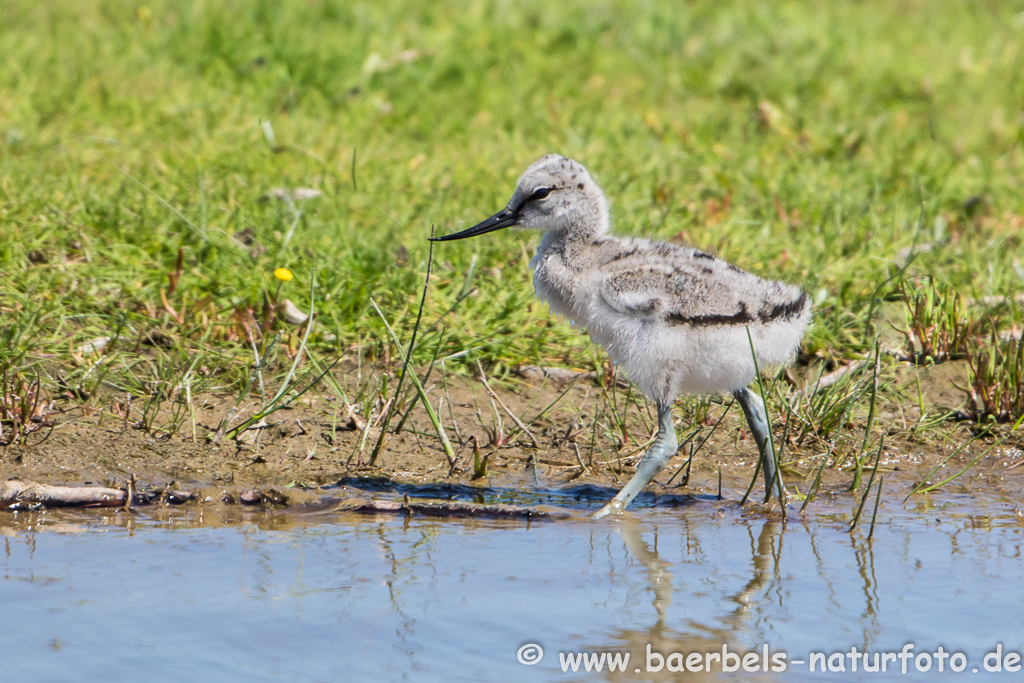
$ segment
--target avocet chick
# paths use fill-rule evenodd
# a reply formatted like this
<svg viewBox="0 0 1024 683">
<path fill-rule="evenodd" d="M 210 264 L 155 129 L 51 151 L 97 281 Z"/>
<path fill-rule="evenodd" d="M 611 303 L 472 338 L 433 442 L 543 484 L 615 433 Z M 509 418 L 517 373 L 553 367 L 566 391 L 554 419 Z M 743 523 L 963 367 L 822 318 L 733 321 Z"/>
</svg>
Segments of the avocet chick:
<svg viewBox="0 0 1024 683">
<path fill-rule="evenodd" d="M 678 449 L 671 409 L 678 394 L 731 392 L 740 404 L 760 450 L 767 497 L 775 485 L 780 490 L 764 407 L 759 397 L 745 388 L 757 374 L 749 343 L 751 339 L 760 367 L 785 364 L 793 357 L 811 317 L 809 298 L 799 287 L 754 276 L 712 255 L 690 247 L 644 239 L 609 235 L 609 208 L 603 192 L 580 163 L 552 153 L 535 162 L 523 174 L 507 207 L 470 229 L 433 239 L 440 241 L 463 239 L 510 227 L 545 231 L 531 263 L 535 292 L 554 311 L 587 328 L 590 335 L 626 373 L 630 380 L 658 406 L 659 425 L 655 442 L 641 460 L 633 477 L 594 518 L 623 510 L 664 467 Z"/>
</svg>

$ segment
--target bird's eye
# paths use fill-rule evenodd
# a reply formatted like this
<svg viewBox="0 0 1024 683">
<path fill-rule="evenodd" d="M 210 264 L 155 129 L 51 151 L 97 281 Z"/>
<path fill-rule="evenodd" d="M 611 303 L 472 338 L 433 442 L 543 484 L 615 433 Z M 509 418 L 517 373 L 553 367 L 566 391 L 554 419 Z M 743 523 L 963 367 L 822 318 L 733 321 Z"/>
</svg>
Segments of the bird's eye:
<svg viewBox="0 0 1024 683">
<path fill-rule="evenodd" d="M 536 201 L 544 199 L 550 194 L 551 190 L 550 188 L 542 187 L 537 189 L 533 192 L 529 198 L 529 201 Z"/>
</svg>

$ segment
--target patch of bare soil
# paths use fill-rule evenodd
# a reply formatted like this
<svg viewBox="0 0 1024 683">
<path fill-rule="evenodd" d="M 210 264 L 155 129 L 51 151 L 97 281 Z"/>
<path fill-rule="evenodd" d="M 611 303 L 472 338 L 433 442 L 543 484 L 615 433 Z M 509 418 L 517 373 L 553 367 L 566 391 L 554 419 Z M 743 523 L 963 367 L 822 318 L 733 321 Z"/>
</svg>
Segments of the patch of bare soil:
<svg viewBox="0 0 1024 683">
<path fill-rule="evenodd" d="M 594 497 L 609 496 L 630 478 L 656 423 L 643 402 L 626 388 L 602 389 L 589 376 L 570 383 L 535 374 L 493 385 L 498 402 L 474 378 L 449 379 L 446 389 L 436 384 L 429 394 L 457 451 L 453 462 L 447 458 L 424 410 L 417 404 L 400 432 L 390 437 L 374 464 L 369 458 L 380 433 L 378 409 L 365 417 L 335 396 L 317 395 L 267 417 L 266 424 L 215 445 L 210 438 L 234 405 L 235 397 L 207 395 L 195 399 L 195 437 L 191 420 L 186 418 L 172 435 L 142 430 L 108 409 L 67 408 L 49 438 L 39 445 L 0 447 L 0 481 L 14 477 L 50 485 L 99 485 L 125 489 L 134 478 L 136 491 L 152 504 L 256 505 L 276 507 L 314 505 L 326 495 L 339 496 L 339 483 L 350 493 L 364 487 L 400 495 L 380 482 L 410 485 L 453 485 L 463 492 L 496 487 L 508 490 L 589 490 Z M 880 466 L 887 501 L 905 497 L 933 468 L 968 441 L 972 441 L 930 479 L 936 483 L 983 455 L 962 477 L 942 487 L 940 494 L 981 494 L 1016 506 L 1024 483 L 1024 444 L 1018 436 L 993 447 L 993 437 L 973 438 L 969 424 L 949 422 L 916 429 L 918 381 L 928 406 L 955 409 L 963 397 L 950 383 L 958 369 L 948 364 L 926 369 L 903 367 L 897 380 L 907 401 L 880 406 L 871 443 L 886 433 Z M 679 453 L 649 489 L 672 500 L 682 496 L 722 496 L 739 500 L 753 476 L 758 454 L 738 409 L 730 410 L 713 434 L 711 428 L 728 402 L 713 404 L 699 436 Z M 786 484 L 797 496 L 809 490 L 825 457 L 819 499 L 851 496 L 852 458 L 859 452 L 866 422 L 860 413 L 849 421 L 831 452 L 829 439 L 805 438 L 798 444 L 791 429 L 782 456 Z M 687 434 L 698 410 L 694 401 L 676 408 L 680 438 Z M 247 400 L 232 425 L 259 407 Z M 775 416 L 776 439 L 783 433 L 782 416 Z M 706 439 L 690 462 L 691 447 Z M 529 427 L 524 434 L 509 412 Z M 759 479 L 752 499 L 763 496 Z M 153 422 L 166 425 L 170 412 Z M 392 431 L 403 416 L 398 413 L 391 422 Z M 169 495 L 180 490 L 194 495 L 187 497 Z"/>
</svg>

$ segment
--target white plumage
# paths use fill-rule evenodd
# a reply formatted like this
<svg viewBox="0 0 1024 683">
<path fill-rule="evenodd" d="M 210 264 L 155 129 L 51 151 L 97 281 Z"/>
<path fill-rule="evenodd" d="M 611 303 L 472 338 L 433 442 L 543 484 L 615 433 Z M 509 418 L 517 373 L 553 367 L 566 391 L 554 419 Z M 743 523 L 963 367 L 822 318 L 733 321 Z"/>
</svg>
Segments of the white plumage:
<svg viewBox="0 0 1024 683">
<path fill-rule="evenodd" d="M 547 155 L 525 170 L 507 207 L 476 226 L 438 240 L 461 239 L 508 227 L 546 231 L 531 263 L 535 292 L 555 311 L 586 327 L 592 339 L 603 346 L 640 390 L 666 410 L 680 393 L 733 392 L 749 414 L 759 409 L 744 388 L 756 375 L 749 344 L 752 339 L 760 367 L 783 364 L 793 357 L 810 319 L 810 300 L 798 287 L 757 277 L 711 255 L 691 247 L 609 234 L 609 215 L 605 195 L 580 163 L 557 155 Z M 665 448 L 675 448 L 674 429 L 669 443 L 665 434 Z M 765 462 L 766 475 L 775 468 Z"/>
</svg>

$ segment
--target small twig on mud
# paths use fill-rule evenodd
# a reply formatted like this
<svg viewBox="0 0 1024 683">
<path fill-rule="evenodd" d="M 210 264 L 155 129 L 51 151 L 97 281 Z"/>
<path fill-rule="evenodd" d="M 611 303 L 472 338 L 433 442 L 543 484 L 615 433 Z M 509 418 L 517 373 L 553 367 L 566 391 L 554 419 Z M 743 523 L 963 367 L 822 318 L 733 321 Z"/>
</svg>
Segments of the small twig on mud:
<svg viewBox="0 0 1024 683">
<path fill-rule="evenodd" d="M 363 427 L 361 436 L 356 445 L 352 453 L 346 462 L 346 466 L 348 466 L 356 455 L 359 454 L 358 466 L 362 466 L 362 455 L 370 429 L 374 421 L 374 414 L 375 408 L 371 408 Z"/>
<path fill-rule="evenodd" d="M 132 472 L 129 479 L 124 504 L 124 509 L 130 512 L 137 489 L 136 474 Z"/>
<path fill-rule="evenodd" d="M 830 373 L 821 377 L 820 374 L 815 384 L 805 387 L 804 392 L 811 395 L 834 384 L 845 376 L 859 372 L 869 362 L 865 359 L 853 361 Z"/>
<path fill-rule="evenodd" d="M 491 397 L 497 404 L 513 421 L 520 430 L 527 435 L 535 449 L 539 449 L 540 445 L 530 430 L 504 403 L 497 394 L 493 391 L 488 382 L 481 364 L 478 361 L 477 366 L 480 380 Z"/>
<path fill-rule="evenodd" d="M 441 365 L 441 369 L 442 387 L 443 387 L 450 420 L 453 426 L 453 429 L 460 444 L 464 444 L 464 440 L 461 434 L 453 412 L 452 403 L 447 383 L 444 363 L 442 360 Z"/>
<path fill-rule="evenodd" d="M 574 454 L 579 465 L 581 469 L 581 474 L 587 469 L 586 465 L 582 461 L 578 444 L 573 443 Z"/>
<path fill-rule="evenodd" d="M 240 410 L 237 405 L 230 409 L 226 417 L 222 421 L 211 441 L 214 445 L 219 445 L 223 438 L 231 421 L 233 420 Z M 127 420 L 127 412 L 126 414 L 126 422 Z"/>
</svg>

